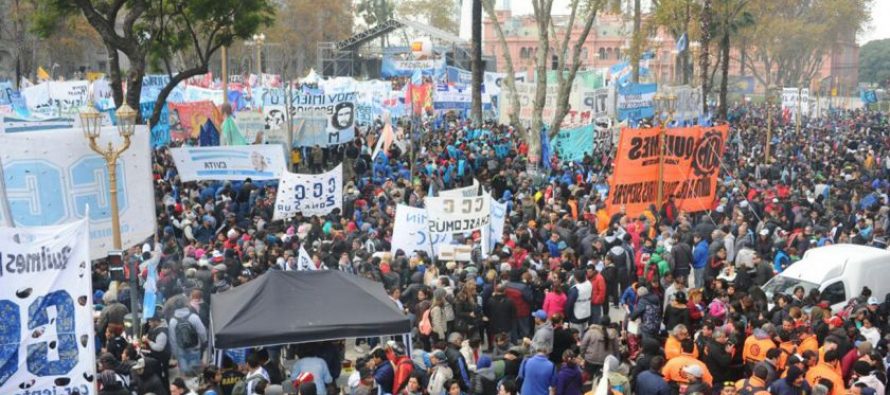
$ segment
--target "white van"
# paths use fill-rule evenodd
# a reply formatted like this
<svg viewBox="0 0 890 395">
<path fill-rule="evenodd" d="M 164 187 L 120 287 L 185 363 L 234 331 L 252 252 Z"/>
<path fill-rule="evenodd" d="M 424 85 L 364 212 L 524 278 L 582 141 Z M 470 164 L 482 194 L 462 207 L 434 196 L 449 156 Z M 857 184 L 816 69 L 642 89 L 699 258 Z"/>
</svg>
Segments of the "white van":
<svg viewBox="0 0 890 395">
<path fill-rule="evenodd" d="M 796 286 L 802 286 L 807 294 L 814 288 L 820 290 L 822 299 L 829 301 L 833 312 L 839 312 L 846 304 L 847 300 L 858 296 L 865 285 L 872 290 L 872 295 L 882 301 L 887 293 L 890 293 L 890 251 L 867 246 L 848 244 L 840 244 L 811 249 L 806 252 L 801 260 L 791 265 L 783 272 L 775 276 L 762 287 L 770 301 L 776 293 L 792 294 Z"/>
</svg>

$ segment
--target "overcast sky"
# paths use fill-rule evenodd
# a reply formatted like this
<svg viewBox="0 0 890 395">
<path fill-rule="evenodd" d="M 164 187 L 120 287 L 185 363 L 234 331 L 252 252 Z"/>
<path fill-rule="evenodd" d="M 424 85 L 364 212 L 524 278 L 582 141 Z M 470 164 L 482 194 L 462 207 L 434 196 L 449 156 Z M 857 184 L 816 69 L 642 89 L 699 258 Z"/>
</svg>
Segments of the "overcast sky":
<svg viewBox="0 0 890 395">
<path fill-rule="evenodd" d="M 890 7 L 890 0 L 874 0 L 872 10 L 872 22 L 859 37 L 860 45 L 872 40 L 879 39 L 890 38 Z M 514 14 L 532 14 L 533 10 L 530 2 L 525 0 L 506 0 L 509 1 Z M 569 0 L 555 0 L 554 7 L 554 13 L 559 14 L 565 13 Z M 644 0 L 643 3 L 648 3 Z"/>
</svg>

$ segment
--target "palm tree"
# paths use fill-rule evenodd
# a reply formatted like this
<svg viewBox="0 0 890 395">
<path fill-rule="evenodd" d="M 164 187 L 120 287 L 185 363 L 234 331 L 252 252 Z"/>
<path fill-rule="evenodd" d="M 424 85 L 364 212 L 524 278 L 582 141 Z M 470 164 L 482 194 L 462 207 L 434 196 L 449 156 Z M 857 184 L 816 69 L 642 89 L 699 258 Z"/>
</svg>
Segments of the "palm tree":
<svg viewBox="0 0 890 395">
<path fill-rule="evenodd" d="M 472 75 L 472 101 L 471 116 L 474 127 L 478 128 L 482 126 L 482 101 L 481 92 L 483 80 L 482 52 L 481 48 L 482 32 L 482 0 L 470 0 L 472 3 L 472 55 L 471 69 Z"/>
</svg>

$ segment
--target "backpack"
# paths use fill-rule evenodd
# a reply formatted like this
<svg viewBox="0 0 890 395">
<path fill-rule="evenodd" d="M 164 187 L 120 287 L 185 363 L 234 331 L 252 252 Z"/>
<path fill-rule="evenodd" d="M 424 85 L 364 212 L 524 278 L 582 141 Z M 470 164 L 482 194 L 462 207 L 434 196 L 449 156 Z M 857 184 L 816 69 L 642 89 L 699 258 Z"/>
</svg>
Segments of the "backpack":
<svg viewBox="0 0 890 395">
<path fill-rule="evenodd" d="M 189 320 L 193 314 L 190 314 L 183 318 L 178 318 L 177 323 L 174 329 L 178 346 L 182 349 L 190 349 L 199 345 L 199 340 L 197 331 L 193 324 Z"/>
<path fill-rule="evenodd" d="M 650 333 L 658 333 L 660 329 L 661 317 L 659 316 L 661 308 L 658 306 L 648 303 L 644 306 L 644 311 L 642 315 L 641 327 L 645 332 Z"/>
<path fill-rule="evenodd" d="M 432 306 L 422 313 L 422 318 L 418 325 L 418 329 L 421 334 L 425 336 L 429 336 L 432 332 L 432 326 L 430 318 L 430 313 Z"/>
<path fill-rule="evenodd" d="M 261 375 L 257 374 L 247 378 L 239 380 L 234 386 L 231 393 L 233 395 L 249 395 L 247 392 L 248 384 L 252 382 L 260 380 L 265 381 L 265 378 Z M 254 384 L 254 388 L 256 387 Z"/>
</svg>

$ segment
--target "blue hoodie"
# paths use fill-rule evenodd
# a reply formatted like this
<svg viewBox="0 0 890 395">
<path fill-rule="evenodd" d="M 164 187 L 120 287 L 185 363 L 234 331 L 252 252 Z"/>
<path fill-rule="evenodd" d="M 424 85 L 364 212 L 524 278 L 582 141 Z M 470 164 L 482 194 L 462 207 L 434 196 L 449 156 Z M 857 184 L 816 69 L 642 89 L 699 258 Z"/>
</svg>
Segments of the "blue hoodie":
<svg viewBox="0 0 890 395">
<path fill-rule="evenodd" d="M 703 239 L 694 247 L 693 256 L 693 269 L 701 269 L 705 268 L 708 260 L 708 251 L 709 247 L 707 242 Z"/>
</svg>

